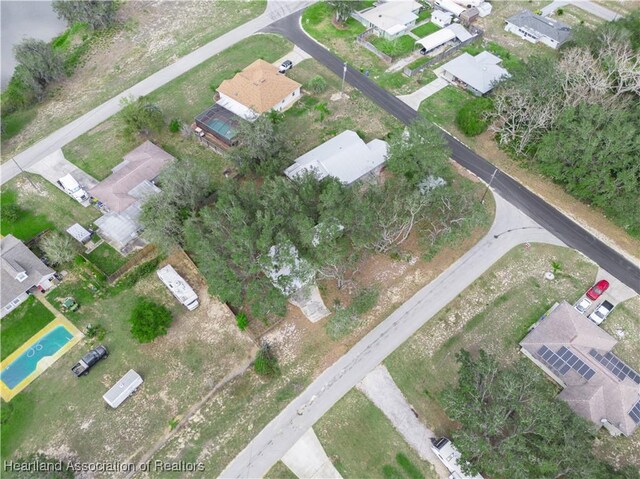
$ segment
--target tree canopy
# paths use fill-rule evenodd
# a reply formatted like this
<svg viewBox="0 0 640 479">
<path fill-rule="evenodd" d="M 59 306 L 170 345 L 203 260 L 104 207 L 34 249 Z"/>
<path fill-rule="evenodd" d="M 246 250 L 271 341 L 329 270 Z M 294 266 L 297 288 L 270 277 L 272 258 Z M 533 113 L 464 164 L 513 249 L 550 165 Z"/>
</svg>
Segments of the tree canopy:
<svg viewBox="0 0 640 479">
<path fill-rule="evenodd" d="M 75 23 L 85 23 L 95 30 L 109 27 L 115 23 L 118 6 L 119 2 L 110 0 L 53 0 L 53 8 L 59 18 L 65 19 L 69 27 Z"/>
<path fill-rule="evenodd" d="M 64 70 L 62 58 L 54 51 L 49 43 L 31 38 L 27 38 L 13 48 L 16 60 L 28 73 L 28 78 L 36 84 L 41 92 L 51 83 L 58 80 L 64 76 Z"/>
<path fill-rule="evenodd" d="M 167 330 L 173 320 L 171 312 L 166 307 L 141 297 L 136 304 L 130 316 L 131 330 L 133 337 L 141 343 L 146 343 L 151 342 L 158 337 L 167 334 Z"/>
<path fill-rule="evenodd" d="M 490 477 L 514 479 L 553 478 L 581 479 L 586 477 L 597 479 L 624 477 L 624 473 L 617 473 L 606 463 L 596 458 L 592 453 L 592 445 L 595 435 L 595 426 L 575 414 L 564 402 L 554 399 L 556 392 L 554 386 L 524 357 L 510 368 L 501 368 L 495 358 L 481 350 L 477 358 L 473 358 L 469 352 L 462 350 L 457 355 L 459 366 L 457 387 L 444 391 L 442 401 L 448 416 L 462 426 L 453 435 L 453 441 L 467 463 L 462 467 L 470 473 L 482 472 Z"/>
<path fill-rule="evenodd" d="M 122 101 L 123 108 L 118 116 L 123 127 L 124 134 L 128 136 L 133 136 L 140 134 L 147 136 L 154 132 L 158 132 L 164 125 L 164 118 L 159 106 L 153 103 L 143 96 L 136 99 L 129 98 L 123 98 Z"/>
</svg>

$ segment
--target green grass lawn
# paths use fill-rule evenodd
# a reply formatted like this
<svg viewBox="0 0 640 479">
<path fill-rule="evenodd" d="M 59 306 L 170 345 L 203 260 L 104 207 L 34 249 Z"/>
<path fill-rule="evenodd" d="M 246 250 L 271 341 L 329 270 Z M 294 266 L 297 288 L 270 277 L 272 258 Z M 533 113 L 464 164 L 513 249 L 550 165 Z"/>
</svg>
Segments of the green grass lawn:
<svg viewBox="0 0 640 479">
<path fill-rule="evenodd" d="M 404 35 L 396 39 L 389 40 L 372 35 L 373 36 L 368 37 L 368 41 L 376 47 L 380 51 L 394 58 L 395 59 L 403 57 L 413 52 L 415 48 L 415 41 L 410 35 Z"/>
<path fill-rule="evenodd" d="M 473 56 L 474 56 L 485 50 L 490 52 L 499 57 L 502 61 L 502 66 L 510 72 L 513 72 L 523 66 L 523 61 L 503 46 L 495 42 L 491 41 L 484 45 L 477 43 L 473 43 L 461 49 Z"/>
<path fill-rule="evenodd" d="M 249 37 L 198 66 L 149 95 L 149 100 L 158 105 L 167 119 L 177 119 L 190 124 L 197 115 L 214 103 L 213 98 L 215 90 L 223 80 L 233 77 L 236 73 L 260 57 L 272 63 L 293 48 L 291 44 L 281 36 L 264 34 Z M 143 142 L 144 138 L 131 138 L 123 136 L 119 116 L 115 116 L 65 146 L 63 150 L 67 159 L 98 179 L 103 179 L 111 174 L 111 169 L 120 163 L 124 155 Z M 201 145 L 195 139 L 184 138 L 178 133 L 172 133 L 165 130 L 153 138 L 161 147 L 178 157 L 188 157 L 209 165 L 212 172 L 221 172 L 225 166 L 220 157 L 211 150 Z M 106 143 L 110 148 L 103 148 Z"/>
<path fill-rule="evenodd" d="M 264 477 L 266 479 L 297 479 L 297 477 L 282 461 L 278 461 L 267 473 Z"/>
<path fill-rule="evenodd" d="M 495 265 L 427 323 L 405 343 L 387 358 L 385 364 L 398 386 L 421 417 L 437 435 L 448 435 L 455 426 L 448 420 L 437 399 L 440 392 L 456 383 L 458 366 L 454 356 L 462 347 L 473 352 L 482 348 L 507 364 L 519 358 L 518 343 L 527 333 L 528 328 L 552 305 L 565 299 L 574 302 L 594 280 L 598 268 L 571 249 L 548 245 L 534 244 L 528 249 L 523 245 L 517 246 L 498 261 Z M 562 263 L 562 270 L 553 282 L 543 279 L 544 272 L 550 270 L 552 260 Z"/>
<path fill-rule="evenodd" d="M 86 256 L 91 262 L 107 276 L 114 273 L 127 262 L 128 258 L 122 255 L 108 244 L 105 242 Z"/>
<path fill-rule="evenodd" d="M 353 389 L 340 400 L 314 425 L 314 429 L 327 454 L 344 479 L 379 478 L 396 478 L 413 477 L 406 474 L 397 462 L 397 455 L 403 453 L 420 472 L 422 478 L 437 478 L 436 474 L 429 463 L 421 460 L 412 448 L 408 445 L 381 411 L 360 391 Z"/>
<path fill-rule="evenodd" d="M 425 9 L 421 11 L 418 15 L 417 23 L 431 17 L 432 12 L 430 9 L 426 8 Z"/>
<path fill-rule="evenodd" d="M 446 126 L 454 123 L 456 114 L 465 102 L 474 97 L 471 94 L 455 86 L 449 85 L 438 92 L 424 100 L 420 105 L 419 112 L 428 119 L 442 126 Z"/>
<path fill-rule="evenodd" d="M 86 208 L 38 175 L 23 174 L 2 185 L 0 197 L 2 210 L 15 204 L 22 213 L 18 221 L 9 221 L 4 214 L 0 223 L 0 233 L 3 235 L 12 234 L 25 242 L 46 229 L 54 229 L 63 232 L 74 223 L 88 225 L 101 215 L 97 209 L 90 207 Z"/>
<path fill-rule="evenodd" d="M 16 191 L 3 188 L 4 191 L 0 194 L 0 209 L 4 211 L 9 208 L 19 208 L 19 219 L 14 221 L 9 219 L 6 214 L 1 216 L 0 223 L 0 234 L 5 235 L 11 234 L 21 240 L 26 241 L 32 238 L 39 233 L 45 230 L 53 227 L 53 225 L 45 215 L 41 214 L 35 214 L 22 206 L 18 201 L 18 195 Z"/>
<path fill-rule="evenodd" d="M 3 360 L 22 345 L 26 341 L 34 335 L 55 318 L 54 314 L 50 311 L 39 301 L 35 297 L 31 296 L 16 309 L 4 317 L 0 322 L 0 333 L 1 351 L 0 360 Z"/>
<path fill-rule="evenodd" d="M 346 38 L 354 40 L 359 34 L 363 33 L 366 29 L 362 24 L 353 18 L 349 18 L 342 28 L 336 28 L 332 21 L 333 11 L 331 7 L 324 2 L 319 2 L 310 6 L 304 10 L 301 21 L 304 28 L 307 31 L 315 38 L 323 44 L 330 44 L 332 39 L 339 38 Z"/>
<path fill-rule="evenodd" d="M 431 22 L 429 22 L 418 27 L 412 30 L 412 33 L 421 38 L 425 37 L 430 34 L 440 30 L 440 27 Z"/>
<path fill-rule="evenodd" d="M 25 110 L 19 111 L 3 116 L 2 119 L 3 127 L 1 135 L 1 141 L 6 141 L 12 138 L 17 134 L 30 122 L 36 117 L 36 109 L 34 107 Z"/>
</svg>

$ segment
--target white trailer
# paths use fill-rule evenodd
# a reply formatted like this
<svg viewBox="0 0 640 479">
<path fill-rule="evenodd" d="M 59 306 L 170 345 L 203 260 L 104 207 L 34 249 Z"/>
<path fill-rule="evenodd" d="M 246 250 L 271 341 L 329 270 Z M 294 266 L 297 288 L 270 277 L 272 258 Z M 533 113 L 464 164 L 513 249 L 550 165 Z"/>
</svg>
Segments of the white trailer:
<svg viewBox="0 0 640 479">
<path fill-rule="evenodd" d="M 196 309 L 199 305 L 198 296 L 188 283 L 179 275 L 171 265 L 167 265 L 157 271 L 157 274 L 160 279 L 168 288 L 175 297 L 190 311 Z"/>
<path fill-rule="evenodd" d="M 124 402 L 143 382 L 143 380 L 140 375 L 133 370 L 129 370 L 109 391 L 103 395 L 103 399 L 114 409 Z"/>
<path fill-rule="evenodd" d="M 85 202 L 89 200 L 89 196 L 86 191 L 82 188 L 75 178 L 71 174 L 67 174 L 59 179 L 57 182 L 65 192 L 81 203 Z"/>
<path fill-rule="evenodd" d="M 440 438 L 438 439 L 431 439 L 432 445 L 431 449 L 437 456 L 450 472 L 449 479 L 483 479 L 483 477 L 479 474 L 471 476 L 462 472 L 460 462 L 461 454 L 453 445 L 449 439 L 445 438 Z"/>
</svg>

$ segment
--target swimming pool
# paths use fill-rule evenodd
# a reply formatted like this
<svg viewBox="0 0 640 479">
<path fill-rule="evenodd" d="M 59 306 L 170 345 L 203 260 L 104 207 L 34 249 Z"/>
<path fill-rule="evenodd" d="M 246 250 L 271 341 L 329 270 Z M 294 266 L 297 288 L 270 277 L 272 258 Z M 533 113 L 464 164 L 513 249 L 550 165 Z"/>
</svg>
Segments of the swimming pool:
<svg viewBox="0 0 640 479">
<path fill-rule="evenodd" d="M 36 370 L 38 362 L 44 358 L 55 354 L 74 338 L 73 333 L 68 330 L 64 325 L 58 325 L 40 338 L 17 357 L 0 372 L 0 380 L 10 389 L 14 388 Z"/>
</svg>

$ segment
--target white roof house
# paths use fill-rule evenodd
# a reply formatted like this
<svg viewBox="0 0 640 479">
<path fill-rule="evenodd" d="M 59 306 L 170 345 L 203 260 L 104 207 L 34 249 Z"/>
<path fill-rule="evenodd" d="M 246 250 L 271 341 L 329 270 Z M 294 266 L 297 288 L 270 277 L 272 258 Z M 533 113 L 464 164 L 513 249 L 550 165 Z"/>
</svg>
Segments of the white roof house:
<svg viewBox="0 0 640 479">
<path fill-rule="evenodd" d="M 501 59 L 488 52 L 484 51 L 475 56 L 470 55 L 466 52 L 442 66 L 442 74 L 446 80 L 464 83 L 471 92 L 477 95 L 481 95 L 488 92 L 502 79 L 510 76 L 506 69 L 500 66 Z"/>
<path fill-rule="evenodd" d="M 456 39 L 461 42 L 466 41 L 474 36 L 466 30 L 461 24 L 452 24 L 417 41 L 416 43 L 421 45 L 425 48 L 427 52 L 431 51 L 447 43 L 448 42 Z"/>
<path fill-rule="evenodd" d="M 435 10 L 431 16 L 431 22 L 440 27 L 444 27 L 452 23 L 453 17 L 453 13 L 441 10 Z"/>
<path fill-rule="evenodd" d="M 81 243 L 87 243 L 91 238 L 91 232 L 90 232 L 79 224 L 75 223 L 66 230 L 68 234 L 69 234 L 75 239 Z"/>
<path fill-rule="evenodd" d="M 457 17 L 463 12 L 466 8 L 456 3 L 451 0 L 435 0 L 434 4 L 445 10 L 450 12 Z"/>
<path fill-rule="evenodd" d="M 394 38 L 406 32 L 409 28 L 413 26 L 418 18 L 417 13 L 423 5 L 413 0 L 389 0 L 373 8 L 356 13 L 355 17 L 368 28 L 373 28 L 382 36 L 388 38 Z"/>
<path fill-rule="evenodd" d="M 329 176 L 333 176 L 345 184 L 349 185 L 380 168 L 386 160 L 388 152 L 388 144 L 384 141 L 376 139 L 366 143 L 353 131 L 347 130 L 301 156 L 289 167 L 284 171 L 285 175 L 292 179 L 309 172 L 313 172 L 319 179 Z"/>
</svg>

